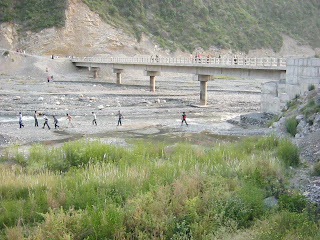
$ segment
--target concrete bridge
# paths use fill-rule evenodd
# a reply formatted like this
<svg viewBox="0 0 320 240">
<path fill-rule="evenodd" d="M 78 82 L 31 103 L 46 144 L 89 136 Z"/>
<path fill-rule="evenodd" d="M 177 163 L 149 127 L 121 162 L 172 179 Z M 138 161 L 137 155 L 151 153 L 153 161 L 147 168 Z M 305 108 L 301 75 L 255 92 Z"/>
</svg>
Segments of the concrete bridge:
<svg viewBox="0 0 320 240">
<path fill-rule="evenodd" d="M 236 77 L 250 79 L 256 79 L 279 80 L 286 78 L 286 59 L 268 58 L 212 58 L 208 57 L 200 58 L 183 58 L 145 57 L 125 58 L 110 57 L 106 58 L 90 57 L 85 57 L 81 58 L 73 58 L 72 61 L 77 67 L 84 67 L 93 72 L 95 79 L 98 75 L 98 70 L 103 67 L 110 67 L 116 75 L 116 80 L 117 84 L 121 85 L 121 73 L 127 70 L 143 70 L 145 75 L 150 77 L 150 91 L 155 92 L 155 77 L 161 75 L 161 72 L 173 72 L 194 74 L 200 83 L 200 105 L 207 105 L 207 82 L 214 79 L 215 76 L 223 76 Z"/>
</svg>

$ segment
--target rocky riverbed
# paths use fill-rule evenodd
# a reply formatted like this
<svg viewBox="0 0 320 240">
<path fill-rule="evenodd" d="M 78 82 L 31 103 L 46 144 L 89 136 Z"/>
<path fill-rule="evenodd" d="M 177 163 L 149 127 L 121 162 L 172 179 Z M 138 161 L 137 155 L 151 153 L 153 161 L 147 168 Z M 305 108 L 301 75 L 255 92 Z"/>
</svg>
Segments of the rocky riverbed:
<svg viewBox="0 0 320 240">
<path fill-rule="evenodd" d="M 203 108 L 198 106 L 199 102 L 199 84 L 192 75 L 176 74 L 164 74 L 156 79 L 156 93 L 149 92 L 149 80 L 143 73 L 132 71 L 123 74 L 123 82 L 121 86 L 115 84 L 115 76 L 107 69 L 100 71 L 98 79 L 94 79 L 91 72 L 86 69 L 75 69 L 69 61 L 63 59 L 53 60 L 31 57 L 15 56 L 15 60 L 28 68 L 17 67 L 17 63 L 7 63 L 11 71 L 4 69 L 0 77 L 0 100 L 1 104 L 0 115 L 0 146 L 4 147 L 13 143 L 28 144 L 35 142 L 55 143 L 65 141 L 83 136 L 119 138 L 138 137 L 146 138 L 152 136 L 174 135 L 178 138 L 187 133 L 192 134 L 207 132 L 213 134 L 240 136 L 265 134 L 269 129 L 260 129 L 253 127 L 248 129 L 225 122 L 229 119 L 237 119 L 242 114 L 258 112 L 260 108 L 260 86 L 263 81 L 238 79 L 216 79 L 208 83 L 208 106 Z M 49 123 L 51 130 L 41 128 L 44 122 L 43 117 L 39 116 L 39 128 L 34 127 L 33 114 L 35 110 L 39 113 L 49 115 Z M 187 114 L 188 127 L 181 125 L 181 115 L 183 111 Z M 54 130 L 52 115 L 56 115 L 60 124 L 60 129 Z M 117 126 L 117 115 L 120 110 L 124 117 L 122 126 Z M 23 115 L 24 128 L 20 129 L 17 116 L 20 111 Z M 92 112 L 96 112 L 98 126 L 92 126 Z M 73 118 L 73 126 L 67 124 L 66 113 L 70 114 Z M 46 81 L 46 74 L 54 75 L 54 80 L 49 82 Z M 49 67 L 49 73 L 44 72 Z"/>
</svg>

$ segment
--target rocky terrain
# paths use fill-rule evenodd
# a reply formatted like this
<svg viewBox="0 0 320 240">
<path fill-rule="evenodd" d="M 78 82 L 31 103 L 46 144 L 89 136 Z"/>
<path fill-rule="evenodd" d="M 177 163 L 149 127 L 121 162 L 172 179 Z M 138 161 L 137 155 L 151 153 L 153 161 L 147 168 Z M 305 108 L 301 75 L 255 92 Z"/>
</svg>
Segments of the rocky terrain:
<svg viewBox="0 0 320 240">
<path fill-rule="evenodd" d="M 295 171 L 292 180 L 292 186 L 299 189 L 309 200 L 320 203 L 320 176 L 315 173 L 315 167 L 320 161 L 320 88 L 319 86 L 300 97 L 289 102 L 288 107 L 279 117 L 280 117 L 279 121 L 274 122 L 272 126 L 276 133 L 292 138 L 292 141 L 300 148 L 300 155 L 302 163 L 302 167 Z M 296 133 L 294 137 L 290 136 L 286 129 L 286 122 L 290 119 L 295 119 L 297 124 L 296 129 Z"/>
</svg>

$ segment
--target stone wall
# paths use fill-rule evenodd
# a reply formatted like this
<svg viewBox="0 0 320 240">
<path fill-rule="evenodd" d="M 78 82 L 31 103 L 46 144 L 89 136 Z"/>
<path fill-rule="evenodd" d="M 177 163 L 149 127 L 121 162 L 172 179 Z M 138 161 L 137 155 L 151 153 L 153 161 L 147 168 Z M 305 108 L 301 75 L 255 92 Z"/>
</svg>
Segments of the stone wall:
<svg viewBox="0 0 320 240">
<path fill-rule="evenodd" d="M 303 95 L 307 91 L 309 86 L 313 84 L 317 87 L 319 87 L 320 81 L 320 59 L 314 58 L 308 59 L 288 59 L 287 63 L 287 67 L 285 79 L 278 81 L 274 81 L 265 83 L 262 87 L 261 106 L 261 112 L 275 113 L 275 114 L 279 113 L 289 100 L 293 99 L 298 95 Z"/>
</svg>

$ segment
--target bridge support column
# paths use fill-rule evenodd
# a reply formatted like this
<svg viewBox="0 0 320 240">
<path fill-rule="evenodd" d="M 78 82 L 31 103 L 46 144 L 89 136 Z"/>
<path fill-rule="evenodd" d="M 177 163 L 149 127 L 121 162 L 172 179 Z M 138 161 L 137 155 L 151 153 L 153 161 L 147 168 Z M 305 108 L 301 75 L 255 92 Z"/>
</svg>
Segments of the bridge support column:
<svg viewBox="0 0 320 240">
<path fill-rule="evenodd" d="M 145 71 L 145 75 L 148 76 L 150 76 L 150 90 L 151 92 L 155 92 L 155 76 L 160 76 L 161 74 L 160 72 L 156 71 Z"/>
<path fill-rule="evenodd" d="M 117 84 L 120 85 L 121 85 L 121 79 L 122 81 L 121 76 L 122 71 L 123 73 L 123 69 L 113 69 L 113 72 L 116 73 L 117 77 Z"/>
<path fill-rule="evenodd" d="M 91 71 L 92 69 L 93 73 L 93 77 L 95 80 L 98 76 L 98 72 L 99 68 L 93 67 L 89 67 L 89 71 Z"/>
<path fill-rule="evenodd" d="M 200 105 L 205 105 L 203 106 L 207 105 L 207 81 L 211 79 L 211 76 L 209 75 L 198 75 L 198 79 L 200 82 Z"/>
<path fill-rule="evenodd" d="M 150 90 L 151 92 L 155 92 L 155 76 L 150 76 Z"/>
</svg>

